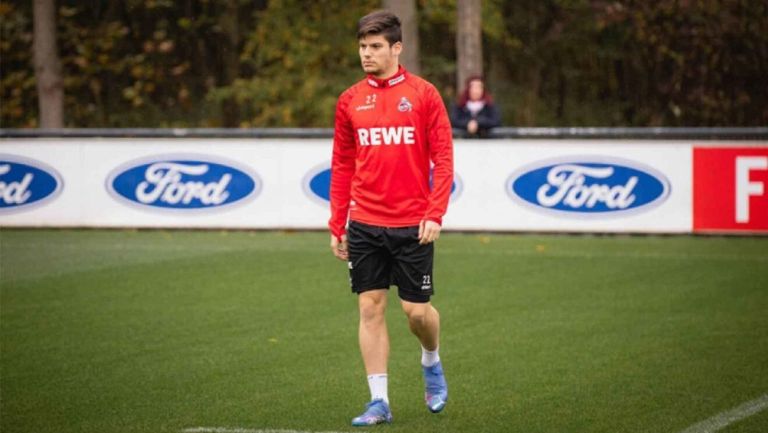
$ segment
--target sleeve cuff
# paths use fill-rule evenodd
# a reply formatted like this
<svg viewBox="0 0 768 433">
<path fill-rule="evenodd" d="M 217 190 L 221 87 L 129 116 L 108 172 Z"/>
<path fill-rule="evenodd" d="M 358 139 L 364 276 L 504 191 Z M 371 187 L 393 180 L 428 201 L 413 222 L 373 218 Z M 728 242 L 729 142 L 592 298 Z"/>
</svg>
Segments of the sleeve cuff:
<svg viewBox="0 0 768 433">
<path fill-rule="evenodd" d="M 341 236 L 345 235 L 346 233 L 346 229 L 343 227 L 339 229 L 330 228 L 331 234 L 336 237 L 340 242 L 341 240 Z"/>
</svg>

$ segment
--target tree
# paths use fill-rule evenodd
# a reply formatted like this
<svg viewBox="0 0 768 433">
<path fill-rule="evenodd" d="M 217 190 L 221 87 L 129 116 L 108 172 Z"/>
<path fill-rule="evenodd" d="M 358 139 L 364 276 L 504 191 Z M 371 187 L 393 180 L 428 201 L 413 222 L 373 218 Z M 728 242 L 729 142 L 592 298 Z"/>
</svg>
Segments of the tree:
<svg viewBox="0 0 768 433">
<path fill-rule="evenodd" d="M 400 18 L 402 26 L 404 48 L 400 57 L 400 61 L 411 73 L 420 74 L 419 31 L 418 26 L 419 20 L 415 0 L 384 0 L 383 3 L 384 8 L 389 10 Z"/>
<path fill-rule="evenodd" d="M 256 13 L 257 27 L 246 35 L 241 56 L 245 72 L 230 85 L 213 88 L 208 95 L 209 100 L 218 102 L 234 98 L 240 107 L 241 127 L 312 127 L 332 125 L 336 101 L 340 93 L 362 76 L 355 37 L 358 18 L 381 4 L 379 0 L 356 0 L 342 3 L 328 0 L 307 3 L 298 0 L 270 1 L 267 8 Z"/>
<path fill-rule="evenodd" d="M 458 92 L 462 91 L 465 85 L 467 78 L 474 75 L 481 75 L 483 71 L 482 34 L 482 4 L 481 0 L 457 0 L 457 30 L 456 41 L 457 63 L 457 83 L 456 87 Z"/>
<path fill-rule="evenodd" d="M 48 110 L 62 103 L 41 102 L 62 95 L 67 127 L 302 127 L 331 126 L 337 95 L 362 76 L 355 42 L 356 22 L 363 15 L 386 4 L 403 19 L 405 50 L 401 59 L 408 68 L 428 78 L 446 99 L 453 99 L 469 75 L 483 73 L 508 126 L 756 126 L 768 124 L 768 19 L 768 4 L 763 0 L 482 0 L 367 0 L 306 2 L 297 0 L 130 0 L 105 2 L 98 0 L 37 0 L 28 2 L 0 0 L 0 128 L 52 127 Z M 404 7 L 418 12 L 418 36 L 409 36 L 409 16 Z M 406 55 L 416 55 L 418 67 L 406 59 Z"/>
<path fill-rule="evenodd" d="M 223 11 L 219 17 L 220 26 L 223 33 L 223 43 L 221 47 L 222 67 L 222 84 L 227 85 L 232 84 L 239 74 L 240 62 L 239 58 L 240 36 L 238 18 L 239 3 L 238 0 L 227 0 Z M 225 127 L 235 127 L 239 126 L 239 111 L 238 106 L 234 98 L 230 98 L 222 101 L 222 125 Z"/>
<path fill-rule="evenodd" d="M 657 126 L 714 126 L 756 124 L 768 124 L 768 87 L 766 83 L 768 67 L 768 4 L 762 0 L 746 0 L 651 2 L 635 0 L 622 9 L 606 7 L 604 14 L 610 23 L 616 23 L 629 29 L 626 45 L 628 53 L 623 60 L 626 69 L 631 70 L 630 81 L 636 101 L 633 105 L 642 123 Z"/>
<path fill-rule="evenodd" d="M 56 39 L 56 22 L 55 18 L 56 10 L 54 0 L 34 0 L 34 6 L 33 45 L 35 74 L 37 82 L 38 99 L 40 116 L 40 128 L 63 128 L 63 117 L 64 99 L 62 69 L 61 62 L 59 57 Z"/>
</svg>

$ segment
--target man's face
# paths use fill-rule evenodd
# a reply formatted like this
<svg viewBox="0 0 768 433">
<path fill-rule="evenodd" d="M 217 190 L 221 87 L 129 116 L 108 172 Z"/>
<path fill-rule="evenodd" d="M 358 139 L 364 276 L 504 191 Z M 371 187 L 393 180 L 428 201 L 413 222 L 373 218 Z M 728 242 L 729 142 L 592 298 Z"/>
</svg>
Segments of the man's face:
<svg viewBox="0 0 768 433">
<path fill-rule="evenodd" d="M 399 41 L 391 45 L 389 43 L 383 35 L 367 35 L 359 40 L 359 52 L 363 69 L 367 73 L 379 78 L 385 78 L 392 75 L 397 71 L 398 61 L 398 57 L 402 49 L 402 45 Z"/>
</svg>

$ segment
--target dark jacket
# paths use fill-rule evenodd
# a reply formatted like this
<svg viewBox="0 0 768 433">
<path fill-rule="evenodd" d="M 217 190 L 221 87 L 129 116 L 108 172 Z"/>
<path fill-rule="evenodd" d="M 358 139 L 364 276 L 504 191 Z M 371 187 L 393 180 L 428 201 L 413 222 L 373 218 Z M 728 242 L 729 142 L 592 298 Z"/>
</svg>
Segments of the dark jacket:
<svg viewBox="0 0 768 433">
<path fill-rule="evenodd" d="M 488 131 L 492 128 L 500 126 L 501 123 L 499 111 L 494 103 L 486 103 L 480 112 L 473 118 L 471 112 L 467 109 L 466 105 L 461 107 L 455 104 L 451 107 L 450 120 L 453 128 L 466 132 L 469 121 L 475 119 L 478 123 L 478 136 L 487 136 Z"/>
</svg>

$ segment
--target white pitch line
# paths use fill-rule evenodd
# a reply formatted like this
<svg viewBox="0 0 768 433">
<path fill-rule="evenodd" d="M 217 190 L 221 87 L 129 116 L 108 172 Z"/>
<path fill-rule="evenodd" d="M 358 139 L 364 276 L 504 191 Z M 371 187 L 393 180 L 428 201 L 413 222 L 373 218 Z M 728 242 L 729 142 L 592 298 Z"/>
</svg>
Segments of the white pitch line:
<svg viewBox="0 0 768 433">
<path fill-rule="evenodd" d="M 757 413 L 768 408 L 768 393 L 762 396 L 747 402 L 731 410 L 723 412 L 703 421 L 693 425 L 679 433 L 712 433 L 722 429 L 727 426 Z"/>
<path fill-rule="evenodd" d="M 349 433 L 347 432 L 338 432 L 334 431 L 320 432 L 315 432 L 295 430 L 285 429 L 256 429 L 238 428 L 216 427 L 195 427 L 193 428 L 188 428 L 181 431 L 184 433 Z M 357 433 L 365 433 L 364 431 L 356 432 Z"/>
</svg>

